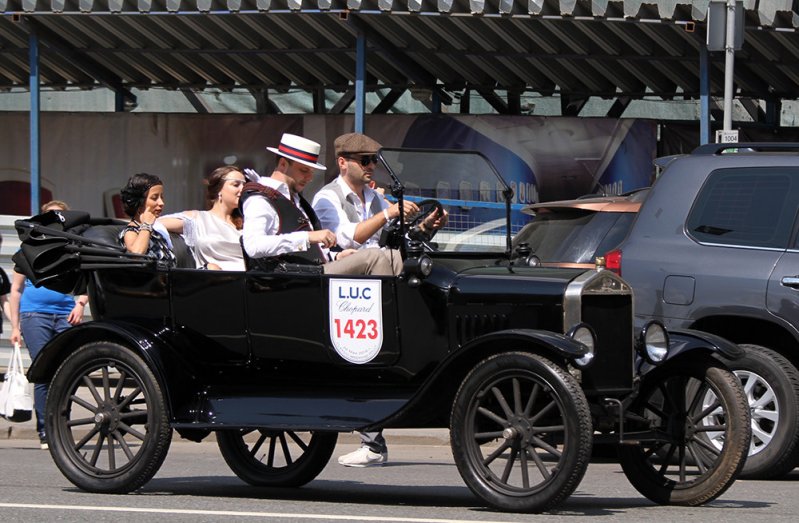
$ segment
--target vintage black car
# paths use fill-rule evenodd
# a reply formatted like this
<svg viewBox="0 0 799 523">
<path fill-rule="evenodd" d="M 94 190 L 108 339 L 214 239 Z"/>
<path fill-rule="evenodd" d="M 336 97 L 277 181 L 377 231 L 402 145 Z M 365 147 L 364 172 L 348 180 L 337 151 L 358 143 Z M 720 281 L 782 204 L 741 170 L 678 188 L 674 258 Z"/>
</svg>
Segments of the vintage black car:
<svg viewBox="0 0 799 523">
<path fill-rule="evenodd" d="M 122 493 L 135 490 L 152 478 L 167 455 L 173 431 L 194 442 L 214 433 L 227 464 L 244 482 L 261 486 L 298 487 L 314 479 L 328 463 L 340 432 L 406 427 L 449 427 L 454 460 L 466 484 L 486 504 L 507 511 L 542 511 L 559 504 L 576 489 L 586 471 L 595 441 L 617 444 L 622 468 L 634 487 L 656 503 L 696 505 L 716 498 L 732 484 L 745 459 L 750 435 L 748 404 L 737 378 L 710 355 L 718 352 L 735 359 L 740 348 L 720 338 L 694 332 L 668 332 L 656 321 L 634 333 L 632 291 L 620 277 L 600 266 L 592 270 L 540 268 L 523 244 L 511 252 L 510 225 L 512 191 L 486 158 L 475 152 L 382 149 L 383 180 L 396 198 L 415 198 L 425 211 L 445 205 L 456 228 L 459 215 L 486 215 L 497 206 L 508 221 L 503 230 L 442 231 L 432 240 L 419 235 L 413 224 L 398 219 L 385 234 L 385 242 L 404 251 L 405 271 L 400 277 L 338 277 L 278 264 L 273 272 L 229 272 L 163 267 L 145 257 L 126 254 L 113 242 L 119 226 L 98 225 L 79 213 L 49 213 L 16 223 L 23 245 L 14 262 L 33 282 L 68 292 L 88 286 L 94 320 L 63 332 L 42 351 L 28 372 L 32 382 L 50 382 L 46 421 L 52 456 L 61 472 L 78 487 L 93 492 Z M 480 190 L 475 203 L 430 198 L 444 172 Z M 467 237 L 472 245 L 454 252 L 439 248 Z"/>
</svg>

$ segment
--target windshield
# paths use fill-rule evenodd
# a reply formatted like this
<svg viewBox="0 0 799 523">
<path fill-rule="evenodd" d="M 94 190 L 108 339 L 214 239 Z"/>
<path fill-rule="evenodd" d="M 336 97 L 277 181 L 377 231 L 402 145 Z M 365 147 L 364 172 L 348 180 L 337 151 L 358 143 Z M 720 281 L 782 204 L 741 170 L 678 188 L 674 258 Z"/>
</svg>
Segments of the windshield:
<svg viewBox="0 0 799 523">
<path fill-rule="evenodd" d="M 380 188 L 385 189 L 386 198 L 394 203 L 398 198 L 391 194 L 392 180 L 386 165 L 401 183 L 404 188 L 404 199 L 418 203 L 431 198 L 441 203 L 448 213 L 448 224 L 435 235 L 432 241 L 441 251 L 506 252 L 507 246 L 508 222 L 505 199 L 512 194 L 506 183 L 486 157 L 475 151 L 457 151 L 384 148 L 379 152 L 384 163 L 375 170 L 374 178 Z M 530 218 L 520 213 L 522 205 L 512 205 L 510 235 L 517 233 Z"/>
</svg>

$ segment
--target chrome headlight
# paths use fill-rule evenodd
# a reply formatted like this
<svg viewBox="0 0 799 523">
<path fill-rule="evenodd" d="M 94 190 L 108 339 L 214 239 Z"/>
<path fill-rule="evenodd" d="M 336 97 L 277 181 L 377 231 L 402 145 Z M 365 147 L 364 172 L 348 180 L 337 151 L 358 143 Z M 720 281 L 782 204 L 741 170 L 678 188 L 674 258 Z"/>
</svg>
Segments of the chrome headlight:
<svg viewBox="0 0 799 523">
<path fill-rule="evenodd" d="M 659 321 L 649 321 L 640 333 L 639 345 L 643 356 L 652 364 L 658 364 L 664 361 L 668 355 L 669 345 L 669 339 L 668 334 L 664 326 Z"/>
<path fill-rule="evenodd" d="M 574 360 L 574 364 L 580 368 L 585 368 L 593 361 L 595 353 L 596 339 L 594 332 L 587 324 L 582 323 L 571 328 L 567 334 L 568 337 L 584 346 L 587 350 L 587 353 L 583 356 Z"/>
</svg>

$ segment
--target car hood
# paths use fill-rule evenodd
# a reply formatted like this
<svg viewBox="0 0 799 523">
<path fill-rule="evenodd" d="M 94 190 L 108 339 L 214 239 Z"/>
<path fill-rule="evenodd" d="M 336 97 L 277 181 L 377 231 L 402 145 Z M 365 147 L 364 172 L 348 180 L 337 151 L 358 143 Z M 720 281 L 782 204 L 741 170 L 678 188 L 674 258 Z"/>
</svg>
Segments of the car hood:
<svg viewBox="0 0 799 523">
<path fill-rule="evenodd" d="M 585 271 L 580 269 L 560 269 L 517 267 L 481 267 L 463 270 L 454 277 L 450 289 L 450 298 L 453 303 L 462 300 L 473 301 L 476 297 L 478 301 L 505 302 L 523 302 L 534 296 L 538 300 L 550 298 L 559 301 L 568 285 L 572 280 Z"/>
</svg>

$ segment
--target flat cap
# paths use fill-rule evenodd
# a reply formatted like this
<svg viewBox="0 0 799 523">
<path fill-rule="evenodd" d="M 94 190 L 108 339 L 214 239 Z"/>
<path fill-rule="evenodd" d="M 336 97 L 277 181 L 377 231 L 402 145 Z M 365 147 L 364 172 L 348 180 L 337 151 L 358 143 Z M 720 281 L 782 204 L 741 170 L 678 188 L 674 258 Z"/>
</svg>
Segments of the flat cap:
<svg viewBox="0 0 799 523">
<path fill-rule="evenodd" d="M 337 137 L 334 142 L 334 148 L 336 157 L 343 156 L 349 154 L 374 154 L 382 147 L 380 143 L 369 137 L 360 133 L 349 133 Z"/>
</svg>

